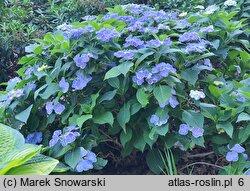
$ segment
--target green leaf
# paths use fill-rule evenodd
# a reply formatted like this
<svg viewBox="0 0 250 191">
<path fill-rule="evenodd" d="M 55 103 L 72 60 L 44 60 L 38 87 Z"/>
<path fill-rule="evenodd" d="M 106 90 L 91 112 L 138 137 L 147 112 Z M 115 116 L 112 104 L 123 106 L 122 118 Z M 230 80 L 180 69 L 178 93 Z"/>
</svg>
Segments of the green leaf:
<svg viewBox="0 0 250 191">
<path fill-rule="evenodd" d="M 76 148 L 67 152 L 64 157 L 65 163 L 71 167 L 73 169 L 75 168 L 81 158 L 82 158 L 81 153 L 81 148 L 79 147 Z"/>
<path fill-rule="evenodd" d="M 225 93 L 221 95 L 220 100 L 220 105 L 226 108 L 234 108 L 235 104 L 235 103 L 232 97 Z"/>
<path fill-rule="evenodd" d="M 58 58 L 54 66 L 54 68 L 51 72 L 50 75 L 51 79 L 53 79 L 57 78 L 60 72 L 62 64 L 62 62 L 61 58 Z"/>
<path fill-rule="evenodd" d="M 117 119 L 119 124 L 123 129 L 126 133 L 126 124 L 129 122 L 130 118 L 130 105 L 129 103 L 125 103 L 124 105 L 119 112 L 117 116 Z"/>
<path fill-rule="evenodd" d="M 250 115 L 247 113 L 243 113 L 245 112 L 241 113 L 240 113 L 237 119 L 236 123 L 243 121 L 250 121 Z"/>
<path fill-rule="evenodd" d="M 23 146 L 25 142 L 23 135 L 18 131 L 10 127 L 6 126 L 2 124 L 0 124 L 0 157 L 3 156 L 10 151 L 11 151 L 15 149 Z"/>
<path fill-rule="evenodd" d="M 34 95 L 34 99 L 35 101 L 40 92 L 41 91 L 47 87 L 49 85 L 47 84 L 44 85 L 40 87 L 40 88 L 35 91 Z"/>
<path fill-rule="evenodd" d="M 191 110 L 187 111 L 184 111 L 182 115 L 182 119 L 189 125 L 193 127 L 196 127 L 203 128 L 204 120 L 204 118 L 202 114 L 200 113 L 195 112 Z"/>
<path fill-rule="evenodd" d="M 108 71 L 105 75 L 104 80 L 116 77 L 120 75 L 121 74 L 123 74 L 125 76 L 133 65 L 135 65 L 131 62 L 125 62 L 121 64 L 115 67 L 114 67 Z"/>
<path fill-rule="evenodd" d="M 115 96 L 117 92 L 117 90 L 112 90 L 114 91 L 109 91 L 107 92 L 103 95 L 101 97 L 99 101 L 99 103 L 100 103 L 104 101 L 108 101 L 112 100 Z"/>
<path fill-rule="evenodd" d="M 27 121 L 30 115 L 33 105 L 30 105 L 28 108 L 16 115 L 15 116 L 16 119 L 22 122 L 27 123 Z"/>
<path fill-rule="evenodd" d="M 158 127 L 154 127 L 155 132 L 160 135 L 163 136 L 165 136 L 169 130 L 169 124 L 165 124 L 167 125 L 163 125 Z"/>
<path fill-rule="evenodd" d="M 58 160 L 42 155 L 39 154 L 29 160 L 23 164 L 19 166 L 13 168 L 9 170 L 6 174 L 9 175 L 46 175 L 50 174 L 59 162 Z"/>
<path fill-rule="evenodd" d="M 52 172 L 63 173 L 61 172 L 65 172 L 71 169 L 70 168 L 70 167 L 67 166 L 60 162 L 59 162 L 53 170 Z"/>
<path fill-rule="evenodd" d="M 211 42 L 213 46 L 216 50 L 218 49 L 220 44 L 220 40 L 218 39 L 216 40 L 215 40 Z"/>
<path fill-rule="evenodd" d="M 127 130 L 126 128 L 126 132 L 122 131 L 120 135 L 121 144 L 122 144 L 124 148 L 126 144 L 126 143 L 130 141 L 132 137 L 132 131 L 129 127 Z"/>
<path fill-rule="evenodd" d="M 88 120 L 92 118 L 94 116 L 90 115 L 83 115 L 77 119 L 77 125 L 80 127 L 82 127 L 83 123 Z"/>
<path fill-rule="evenodd" d="M 197 80 L 198 80 L 198 76 L 200 72 L 197 70 L 193 70 L 192 68 L 188 68 L 190 69 L 187 69 L 181 72 L 181 76 L 184 80 L 188 81 L 188 83 L 194 86 Z"/>
<path fill-rule="evenodd" d="M 144 151 L 146 144 L 145 140 L 144 139 L 143 133 L 141 131 L 141 133 L 136 135 L 135 144 L 134 142 L 134 147 L 138 149 L 142 152 Z"/>
<path fill-rule="evenodd" d="M 209 88 L 210 93 L 217 98 L 219 98 L 221 95 L 225 90 L 222 90 L 217 87 L 213 85 L 209 85 L 208 90 Z"/>
<path fill-rule="evenodd" d="M 99 96 L 99 92 L 95 94 L 92 94 L 91 97 L 91 107 L 90 105 L 91 112 L 93 110 L 96 105 L 96 101 Z"/>
<path fill-rule="evenodd" d="M 245 142 L 250 136 L 250 125 L 246 126 L 248 127 L 242 128 L 239 130 L 238 139 L 239 140 L 238 143 L 240 144 Z"/>
<path fill-rule="evenodd" d="M 191 138 L 192 142 L 199 146 L 204 147 L 205 147 L 204 142 L 205 142 L 204 137 L 200 137 L 196 138 L 192 136 Z"/>
<path fill-rule="evenodd" d="M 149 151 L 146 157 L 146 161 L 149 168 L 152 172 L 156 174 L 160 174 L 164 168 L 164 164 L 161 157 L 159 150 L 155 149 Z"/>
<path fill-rule="evenodd" d="M 194 59 L 190 61 L 190 63 L 194 63 L 200 60 L 210 57 L 215 55 L 216 54 L 209 52 L 211 53 L 202 54 L 202 55 L 197 57 Z"/>
<path fill-rule="evenodd" d="M 107 164 L 108 162 L 109 161 L 98 157 L 97 158 L 97 162 L 95 162 L 93 166 L 94 166 L 94 169 L 99 170 L 103 169 Z"/>
<path fill-rule="evenodd" d="M 131 116 L 135 114 L 139 111 L 140 111 L 140 110 L 142 107 L 140 103 L 136 102 L 137 103 L 131 103 L 130 112 Z"/>
<path fill-rule="evenodd" d="M 49 84 L 43 93 L 44 94 L 40 94 L 41 98 L 45 100 L 49 98 L 51 98 L 49 97 L 53 95 L 57 92 L 61 90 L 60 89 L 59 85 L 55 83 L 50 83 L 52 84 Z"/>
<path fill-rule="evenodd" d="M 120 89 L 120 82 L 118 78 L 110 78 L 112 79 L 108 79 L 108 84 L 109 82 L 110 86 L 114 87 L 112 88 Z"/>
<path fill-rule="evenodd" d="M 147 130 L 144 130 L 143 133 L 144 140 L 150 147 L 152 149 L 153 144 L 157 141 L 158 135 L 154 133 L 152 134 L 153 133 Z"/>
<path fill-rule="evenodd" d="M 149 95 L 145 93 L 146 92 L 142 89 L 138 89 L 136 95 L 136 97 L 139 103 L 144 107 L 149 103 Z"/>
<path fill-rule="evenodd" d="M 143 54 L 142 55 L 140 58 L 138 58 L 135 64 L 136 68 L 140 65 L 141 62 L 145 60 L 145 59 L 151 55 L 152 55 L 156 52 L 154 52 L 150 50 L 147 51 L 150 51 Z"/>
<path fill-rule="evenodd" d="M 230 137 L 231 138 L 232 138 L 234 129 L 233 125 L 229 122 L 223 122 L 225 123 L 220 123 L 216 125 L 216 127 L 218 130 L 221 129 L 225 130 L 225 131 Z"/>
<path fill-rule="evenodd" d="M 105 113 L 100 113 L 95 116 L 94 117 L 93 121 L 95 122 L 93 123 L 99 124 L 103 124 L 107 123 L 111 125 L 112 126 L 113 126 L 114 118 L 113 119 L 113 114 L 110 112 L 103 112 Z"/>
<path fill-rule="evenodd" d="M 67 48 L 68 50 L 70 46 L 69 43 L 70 42 L 64 41 L 61 45 L 63 49 L 67 50 Z"/>
<path fill-rule="evenodd" d="M 162 104 L 165 104 L 167 100 L 171 97 L 171 90 L 168 86 L 162 85 L 155 87 L 153 91 L 153 93 L 158 102 Z"/>
</svg>

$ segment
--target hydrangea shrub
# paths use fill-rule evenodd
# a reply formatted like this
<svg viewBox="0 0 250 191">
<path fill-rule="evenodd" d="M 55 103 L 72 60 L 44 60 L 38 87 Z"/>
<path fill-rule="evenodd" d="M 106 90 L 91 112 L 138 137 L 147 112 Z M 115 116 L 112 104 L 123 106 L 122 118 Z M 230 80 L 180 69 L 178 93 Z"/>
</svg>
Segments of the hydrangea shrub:
<svg viewBox="0 0 250 191">
<path fill-rule="evenodd" d="M 0 100 L 2 120 L 18 129 L 27 137 L 26 141 L 35 144 L 43 144 L 47 149 L 47 155 L 58 159 L 73 171 L 82 172 L 95 168 L 100 169 L 107 163 L 102 157 L 109 148 L 103 149 L 103 142 L 107 141 L 120 142 L 121 156 L 126 156 L 136 150 L 150 153 L 153 148 L 161 148 L 165 145 L 185 151 L 199 146 L 205 148 L 210 143 L 217 155 L 224 155 L 227 160 L 236 165 L 225 168 L 222 173 L 236 172 L 240 174 L 247 172 L 250 128 L 248 123 L 250 119 L 249 94 L 249 67 L 250 55 L 248 51 L 249 45 L 241 36 L 244 32 L 244 20 L 233 20 L 238 11 L 227 12 L 228 6 L 224 10 L 214 5 L 198 12 L 183 17 L 175 13 L 155 9 L 148 6 L 134 4 L 114 7 L 105 15 L 85 17 L 85 21 L 80 23 L 66 24 L 59 26 L 55 32 L 46 34 L 43 39 L 36 39 L 36 43 L 26 47 L 27 55 L 21 58 L 19 62 L 23 67 L 17 72 L 20 76 L 8 81 L 6 91 L 0 93 Z"/>
</svg>

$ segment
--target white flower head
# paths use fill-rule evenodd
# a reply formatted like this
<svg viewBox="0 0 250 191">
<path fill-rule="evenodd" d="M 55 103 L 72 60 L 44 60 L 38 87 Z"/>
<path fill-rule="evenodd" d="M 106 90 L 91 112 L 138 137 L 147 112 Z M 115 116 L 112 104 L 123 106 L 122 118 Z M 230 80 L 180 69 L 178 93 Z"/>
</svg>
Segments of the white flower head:
<svg viewBox="0 0 250 191">
<path fill-rule="evenodd" d="M 195 90 L 191 90 L 189 96 L 190 94 L 190 97 L 196 100 L 198 100 L 202 98 L 202 99 L 205 98 L 205 94 L 201 91 Z"/>
<path fill-rule="evenodd" d="M 187 16 L 187 12 L 182 12 L 179 16 L 179 17 L 183 17 Z"/>
<path fill-rule="evenodd" d="M 215 5 L 210 5 L 212 6 L 208 6 L 204 11 L 205 14 L 210 15 L 212 14 L 220 8 Z"/>
<path fill-rule="evenodd" d="M 228 0 L 224 2 L 224 5 L 227 6 L 237 6 L 237 2 L 233 0 Z"/>
<path fill-rule="evenodd" d="M 193 8 L 203 10 L 206 9 L 203 7 L 205 6 L 199 5 Z"/>
</svg>

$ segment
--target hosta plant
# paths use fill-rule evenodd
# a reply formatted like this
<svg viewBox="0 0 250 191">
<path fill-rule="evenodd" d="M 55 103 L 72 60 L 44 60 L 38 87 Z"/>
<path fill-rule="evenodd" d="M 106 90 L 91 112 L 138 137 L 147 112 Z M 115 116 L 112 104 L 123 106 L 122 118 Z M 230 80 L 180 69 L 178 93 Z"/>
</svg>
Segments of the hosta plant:
<svg viewBox="0 0 250 191">
<path fill-rule="evenodd" d="M 25 144 L 25 140 L 22 134 L 16 130 L 10 127 L 0 124 L 0 156 L 1 154 L 0 161 L 0 175 L 29 175 L 33 174 L 38 175 L 47 175 L 51 173 L 55 168 L 59 162 L 59 161 L 50 157 L 44 156 L 46 155 L 39 154 L 41 150 L 41 147 L 36 145 L 30 144 Z"/>
</svg>

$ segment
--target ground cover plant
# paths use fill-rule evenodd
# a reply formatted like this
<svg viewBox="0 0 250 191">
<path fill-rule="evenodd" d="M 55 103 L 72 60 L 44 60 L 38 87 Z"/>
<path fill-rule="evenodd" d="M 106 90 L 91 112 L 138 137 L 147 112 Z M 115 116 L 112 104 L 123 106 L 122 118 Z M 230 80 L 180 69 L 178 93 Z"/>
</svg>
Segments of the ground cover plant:
<svg viewBox="0 0 250 191">
<path fill-rule="evenodd" d="M 249 174 L 250 130 L 250 102 L 249 69 L 250 65 L 249 32 L 247 28 L 248 17 L 241 8 L 242 4 L 232 0 L 228 0 L 218 5 L 214 4 L 206 7 L 196 6 L 196 13 L 177 13 L 170 11 L 165 11 L 146 5 L 127 4 L 108 8 L 108 13 L 96 16 L 85 16 L 84 21 L 60 25 L 52 32 L 47 34 L 25 48 L 26 54 L 18 62 L 21 66 L 16 77 L 5 83 L 5 90 L 0 92 L 0 121 L 4 124 L 12 127 L 22 133 L 27 144 L 42 145 L 42 149 L 36 151 L 50 159 L 51 165 L 58 164 L 51 173 L 96 173 L 103 168 L 104 174 L 107 166 L 124 157 L 146 163 L 151 172 L 157 174 L 182 174 L 176 167 L 182 156 L 193 150 L 201 152 L 206 160 L 208 150 L 223 160 L 220 166 L 214 162 L 207 164 L 217 168 L 219 174 Z"/>
</svg>

